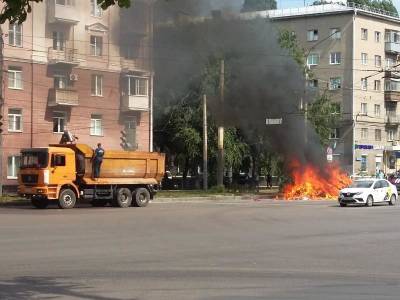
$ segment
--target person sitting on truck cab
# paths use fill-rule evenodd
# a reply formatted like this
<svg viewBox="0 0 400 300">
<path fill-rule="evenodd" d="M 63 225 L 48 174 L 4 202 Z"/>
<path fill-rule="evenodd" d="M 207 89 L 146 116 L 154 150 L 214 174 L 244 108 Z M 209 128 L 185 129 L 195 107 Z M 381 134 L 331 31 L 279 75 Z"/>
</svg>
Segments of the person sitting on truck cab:
<svg viewBox="0 0 400 300">
<path fill-rule="evenodd" d="M 101 147 L 101 143 L 98 143 L 92 159 L 92 168 L 93 166 L 92 175 L 93 173 L 92 177 L 95 178 L 99 178 L 100 174 L 100 169 L 103 159 L 104 154 L 105 152 L 103 148 Z"/>
</svg>

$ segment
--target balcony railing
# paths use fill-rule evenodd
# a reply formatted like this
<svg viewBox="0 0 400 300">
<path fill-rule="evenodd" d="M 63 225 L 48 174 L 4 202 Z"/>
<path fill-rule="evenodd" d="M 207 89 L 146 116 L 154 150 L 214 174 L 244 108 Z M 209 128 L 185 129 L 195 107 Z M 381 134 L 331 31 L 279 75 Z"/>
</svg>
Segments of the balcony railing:
<svg viewBox="0 0 400 300">
<path fill-rule="evenodd" d="M 384 95 L 385 101 L 400 101 L 400 91 L 392 91 L 388 90 L 384 92 Z"/>
<path fill-rule="evenodd" d="M 68 89 L 62 89 L 54 88 L 49 90 L 49 106 L 55 106 L 59 105 L 68 106 L 75 106 L 79 105 L 79 99 L 78 94 L 76 90 Z"/>
<path fill-rule="evenodd" d="M 123 96 L 122 97 L 122 104 L 121 106 L 122 110 L 127 111 L 148 111 L 149 109 L 149 97 L 147 96 L 141 96 L 125 95 Z"/>
<path fill-rule="evenodd" d="M 387 115 L 386 118 L 386 123 L 396 125 L 400 124 L 400 117 L 395 115 Z"/>
<path fill-rule="evenodd" d="M 57 50 L 52 48 L 54 47 L 50 47 L 48 50 L 48 63 L 51 64 L 66 64 L 75 65 L 73 66 L 79 65 L 79 62 L 77 58 L 77 49 L 69 49 L 65 48 L 62 50 Z"/>
<path fill-rule="evenodd" d="M 385 51 L 387 52 L 396 54 L 400 53 L 400 43 L 394 42 L 385 42 Z"/>
<path fill-rule="evenodd" d="M 79 22 L 79 16 L 78 11 L 75 5 L 64 5 L 58 4 L 57 5 L 56 0 L 49 0 L 47 6 L 48 4 L 48 22 L 52 23 L 59 22 L 69 23 L 74 24 Z"/>
</svg>

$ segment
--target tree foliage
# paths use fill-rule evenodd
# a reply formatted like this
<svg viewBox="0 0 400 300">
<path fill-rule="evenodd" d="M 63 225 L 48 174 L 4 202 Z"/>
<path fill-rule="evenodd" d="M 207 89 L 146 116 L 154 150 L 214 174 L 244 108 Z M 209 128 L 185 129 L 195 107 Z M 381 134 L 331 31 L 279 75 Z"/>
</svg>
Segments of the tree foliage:
<svg viewBox="0 0 400 300">
<path fill-rule="evenodd" d="M 392 1 L 393 0 L 353 0 L 348 2 L 352 3 L 357 4 L 357 5 L 369 7 L 386 11 L 398 16 L 398 12 Z M 336 3 L 332 1 L 322 0 L 316 0 L 318 1 L 314 1 L 312 5 L 316 5 L 329 4 Z"/>
<path fill-rule="evenodd" d="M 4 6 L 2 11 L 0 15 L 0 23 L 2 24 L 7 20 L 12 23 L 21 23 L 25 21 L 29 13 L 31 13 L 33 3 L 43 2 L 43 0 L 3 0 L 3 4 Z M 97 0 L 97 2 L 101 7 L 102 9 L 106 9 L 111 6 L 117 4 L 118 6 L 128 8 L 134 0 Z"/>
<path fill-rule="evenodd" d="M 245 0 L 242 7 L 242 12 L 260 11 L 267 10 L 275 9 L 277 8 L 277 4 L 276 0 Z"/>
</svg>

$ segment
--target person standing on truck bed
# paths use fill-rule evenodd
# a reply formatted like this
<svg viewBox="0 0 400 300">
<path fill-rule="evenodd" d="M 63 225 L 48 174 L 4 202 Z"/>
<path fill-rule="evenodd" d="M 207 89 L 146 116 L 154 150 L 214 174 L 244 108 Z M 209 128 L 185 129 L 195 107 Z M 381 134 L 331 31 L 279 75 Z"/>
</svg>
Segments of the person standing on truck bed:
<svg viewBox="0 0 400 300">
<path fill-rule="evenodd" d="M 105 151 L 104 150 L 101 146 L 101 143 L 98 143 L 92 159 L 92 166 L 93 168 L 92 173 L 92 177 L 95 178 L 99 178 L 100 174 L 100 170 L 104 155 Z"/>
</svg>

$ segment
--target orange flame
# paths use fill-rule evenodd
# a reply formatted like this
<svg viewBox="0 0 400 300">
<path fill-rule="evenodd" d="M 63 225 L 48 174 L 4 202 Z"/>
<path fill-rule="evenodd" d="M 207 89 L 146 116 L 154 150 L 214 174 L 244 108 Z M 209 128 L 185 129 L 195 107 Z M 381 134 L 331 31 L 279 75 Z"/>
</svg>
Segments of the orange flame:
<svg viewBox="0 0 400 300">
<path fill-rule="evenodd" d="M 292 178 L 293 182 L 285 185 L 283 188 L 284 198 L 288 200 L 307 199 L 336 199 L 338 196 L 339 190 L 351 183 L 350 179 L 337 165 L 332 163 L 327 165 L 325 170 L 323 171 L 316 167 L 311 165 L 302 166 L 298 161 L 293 161 L 290 167 L 292 171 Z"/>
</svg>

